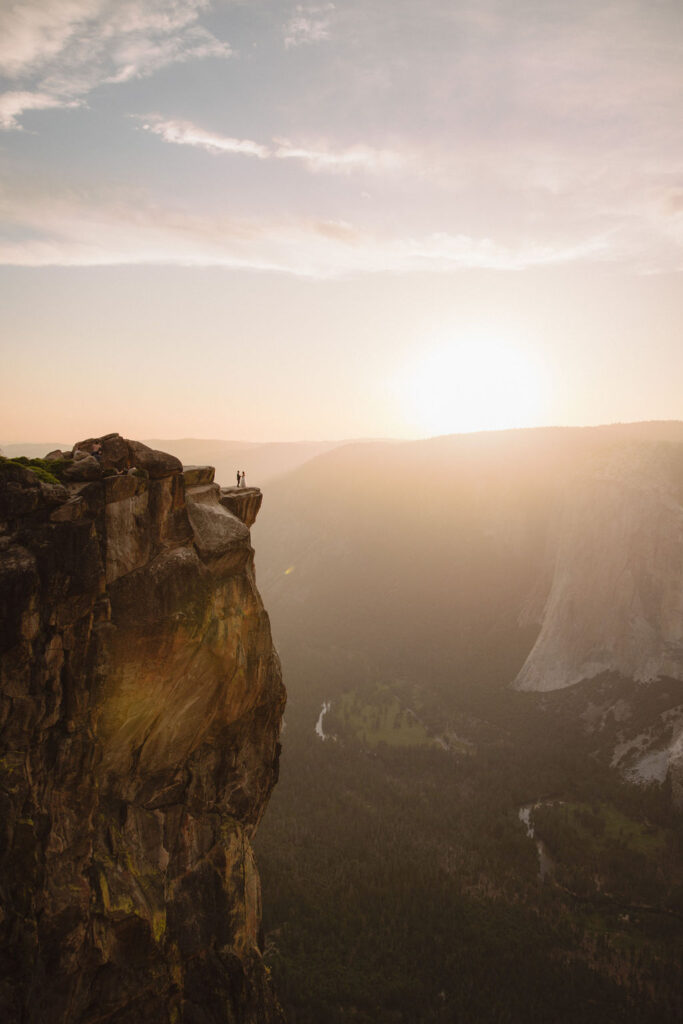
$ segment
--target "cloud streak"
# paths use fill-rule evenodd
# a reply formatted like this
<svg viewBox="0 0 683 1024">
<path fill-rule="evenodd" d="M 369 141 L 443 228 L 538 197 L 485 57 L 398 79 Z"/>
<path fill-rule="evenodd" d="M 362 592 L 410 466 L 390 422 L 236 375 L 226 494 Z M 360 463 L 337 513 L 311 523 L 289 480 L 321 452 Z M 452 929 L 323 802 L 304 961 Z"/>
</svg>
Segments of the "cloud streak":
<svg viewBox="0 0 683 1024">
<path fill-rule="evenodd" d="M 5 112 L 0 126 L 9 129 L 20 129 L 20 117 L 25 111 L 74 106 L 96 87 L 105 84 L 117 84 L 148 76 L 171 64 L 210 57 L 228 58 L 232 52 L 230 46 L 217 38 L 198 22 L 200 14 L 210 6 L 210 0 L 27 0 L 0 9 L 0 74 L 19 87 L 0 95 L 0 107 Z"/>
<path fill-rule="evenodd" d="M 432 233 L 419 237 L 401 238 L 375 233 L 342 221 L 306 218 L 262 220 L 204 217 L 173 209 L 161 209 L 156 205 L 114 193 L 108 196 L 76 199 L 71 194 L 49 199 L 26 192 L 0 199 L 0 213 L 13 230 L 13 237 L 0 243 L 0 264 L 26 267 L 140 265 L 210 266 L 237 269 L 266 270 L 301 276 L 324 278 L 373 273 L 450 272 L 467 269 L 513 270 L 609 257 L 602 239 L 594 238 L 575 243 L 566 241 L 551 245 L 531 244 L 514 247 L 502 245 L 489 238 L 475 238 L 462 234 Z"/>
<path fill-rule="evenodd" d="M 144 118 L 142 122 L 142 129 L 160 137 L 167 143 L 195 147 L 214 153 L 236 154 L 264 159 L 273 155 L 268 147 L 254 141 L 224 136 L 204 130 L 187 121 L 167 120 L 155 118 Z"/>
<path fill-rule="evenodd" d="M 121 174 L 169 197 L 176 191 L 186 208 L 205 211 L 209 192 L 220 209 L 231 209 L 234 182 L 239 180 L 239 210 L 254 217 L 240 228 L 258 234 L 261 253 L 293 229 L 286 216 L 294 210 L 310 214 L 290 237 L 295 267 L 309 265 L 300 254 L 319 252 L 325 237 L 325 258 L 310 257 L 311 266 L 435 266 L 488 265 L 498 268 L 576 259 L 598 252 L 596 239 L 604 239 L 602 257 L 613 259 L 661 270 L 681 265 L 680 140 L 675 116 L 681 79 L 673 26 L 653 8 L 631 3 L 625 13 L 608 4 L 549 5 L 533 0 L 525 17 L 514 16 L 497 0 L 456 4 L 433 0 L 420 8 L 406 0 L 286 5 L 291 54 L 282 51 L 282 4 L 263 0 L 250 23 L 251 5 L 240 3 L 242 60 L 203 69 L 201 89 L 182 100 L 187 120 L 155 114 L 135 118 L 142 130 L 173 147 L 182 146 L 233 159 L 225 174 L 206 158 L 182 161 L 185 178 L 160 175 L 149 140 L 115 126 Z M 133 81 L 169 64 L 231 53 L 201 22 L 211 8 L 212 26 L 229 24 L 227 0 L 26 0 L 0 10 L 0 65 L 12 87 L 0 97 L 0 128 L 16 131 L 27 111 L 84 105 L 94 85 Z M 30 258 L 43 259 L 46 245 L 64 246 L 64 258 L 127 260 L 128 244 L 96 246 L 73 231 L 40 232 L 32 230 L 43 241 Z M 74 146 L 73 180 L 107 180 L 107 155 L 88 148 L 82 163 Z M 157 107 L 151 82 L 125 93 L 137 110 L 163 110 L 175 95 L 166 75 Z M 40 175 L 47 197 L 63 172 L 50 170 L 48 143 Z M 211 236 L 200 212 L 187 226 L 187 238 Z M 281 211 L 279 226 L 265 228 L 258 218 L 264 209 Z M 21 158 L 11 173 L 23 180 L 26 139 L 13 139 Z M 199 126 L 222 123 L 245 125 L 234 135 Z M 82 116 L 80 146 L 87 147 L 93 119 Z M 313 183 L 284 168 L 338 179 Z M 176 235 L 170 238 L 171 259 L 183 262 Z M 207 259 L 224 260 L 225 252 L 211 242 Z M 366 142 L 348 145 L 349 123 Z M 332 39 L 333 43 L 316 52 L 303 44 Z M 244 173 L 244 162 L 259 161 L 258 173 Z M 107 237 L 118 240 L 109 211 Z M 278 256 L 273 265 L 289 271 L 287 260 Z M 187 258 L 202 258 L 198 241 Z M 245 25 L 263 34 L 251 40 Z M 381 31 L 392 15 L 392 32 Z M 21 245 L 16 259 L 29 258 Z"/>
<path fill-rule="evenodd" d="M 277 146 L 273 154 L 275 159 L 284 160 L 299 160 L 314 172 L 349 173 L 358 170 L 381 172 L 396 169 L 407 162 L 405 157 L 394 151 L 375 148 L 360 144 L 342 149 L 333 149 L 326 146 L 296 146 L 288 140 L 276 140 Z"/>
<path fill-rule="evenodd" d="M 408 161 L 400 153 L 387 149 L 379 149 L 360 144 L 344 148 L 333 148 L 324 144 L 312 145 L 296 145 L 286 139 L 275 139 L 270 146 L 248 139 L 239 139 L 207 131 L 187 121 L 168 120 L 155 116 L 140 119 L 142 129 L 160 137 L 167 143 L 196 147 L 209 152 L 248 156 L 261 159 L 297 161 L 305 165 L 310 171 L 346 174 L 356 171 L 376 173 L 397 169 Z"/>
<path fill-rule="evenodd" d="M 0 93 L 0 129 L 9 130 L 18 130 L 22 128 L 18 118 L 26 111 L 35 110 L 44 110 L 67 107 L 75 107 L 80 105 L 80 101 L 76 100 L 67 101 L 44 93 L 23 91 Z"/>
</svg>

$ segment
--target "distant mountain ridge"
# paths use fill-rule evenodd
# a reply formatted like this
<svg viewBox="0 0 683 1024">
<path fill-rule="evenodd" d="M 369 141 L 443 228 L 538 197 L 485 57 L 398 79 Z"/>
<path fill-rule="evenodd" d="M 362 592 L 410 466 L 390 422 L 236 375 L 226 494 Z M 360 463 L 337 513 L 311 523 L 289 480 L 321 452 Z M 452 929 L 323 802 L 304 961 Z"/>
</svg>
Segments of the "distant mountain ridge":
<svg viewBox="0 0 683 1024">
<path fill-rule="evenodd" d="M 683 441 L 683 421 L 648 421 L 639 423 L 612 424 L 595 427 L 542 427 L 519 431 L 484 431 L 471 434 L 447 435 L 418 440 L 350 438 L 336 441 L 264 442 L 237 441 L 221 439 L 188 438 L 172 439 L 148 438 L 143 442 L 155 449 L 173 453 L 185 464 L 210 464 L 216 468 L 216 480 L 223 485 L 230 485 L 238 467 L 247 471 L 256 484 L 262 483 L 294 470 L 311 459 L 341 447 L 352 445 L 384 444 L 401 447 L 407 445 L 438 445 L 451 438 L 494 438 L 502 434 L 577 431 L 604 431 L 614 436 L 637 437 L 643 440 Z M 0 443 L 0 452 L 8 458 L 14 458 L 22 455 L 30 458 L 41 457 L 53 450 L 71 450 L 72 443 L 48 441 Z"/>
<path fill-rule="evenodd" d="M 223 486 L 231 486 L 235 481 L 237 469 L 245 471 L 247 482 L 260 486 L 296 469 L 311 460 L 348 444 L 360 444 L 371 443 L 362 439 L 331 441 L 311 441 L 291 442 L 287 441 L 253 442 L 192 439 L 157 440 L 145 442 L 152 447 L 170 451 L 177 455 L 184 464 L 210 464 L 216 468 L 216 480 Z"/>
</svg>

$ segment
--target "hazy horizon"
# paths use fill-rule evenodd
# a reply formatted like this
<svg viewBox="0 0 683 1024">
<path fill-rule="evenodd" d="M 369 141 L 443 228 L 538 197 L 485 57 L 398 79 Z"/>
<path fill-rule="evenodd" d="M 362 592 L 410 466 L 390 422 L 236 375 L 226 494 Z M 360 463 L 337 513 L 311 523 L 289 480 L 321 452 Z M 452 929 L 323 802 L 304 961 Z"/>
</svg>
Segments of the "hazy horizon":
<svg viewBox="0 0 683 1024">
<path fill-rule="evenodd" d="M 492 434 L 518 431 L 573 430 L 643 426 L 648 425 L 683 424 L 683 418 L 631 420 L 575 424 L 541 423 L 526 427 L 511 427 L 489 428 L 455 431 L 447 433 L 408 437 L 353 437 L 349 436 L 336 438 L 318 437 L 283 439 L 268 438 L 261 440 L 242 438 L 196 437 L 187 435 L 171 438 L 146 437 L 132 439 L 141 440 L 145 443 L 188 444 L 216 444 L 259 447 L 269 445 L 275 446 L 360 444 L 365 443 L 394 443 L 436 440 L 441 438 L 480 434 Z M 0 440 L 0 448 L 17 448 L 23 445 L 33 447 L 46 447 L 46 454 L 51 446 L 56 450 L 60 446 L 67 452 L 78 441 L 115 432 L 127 437 L 122 431 L 104 431 L 102 435 L 84 434 L 72 442 L 46 441 L 22 438 L 11 440 Z"/>
</svg>

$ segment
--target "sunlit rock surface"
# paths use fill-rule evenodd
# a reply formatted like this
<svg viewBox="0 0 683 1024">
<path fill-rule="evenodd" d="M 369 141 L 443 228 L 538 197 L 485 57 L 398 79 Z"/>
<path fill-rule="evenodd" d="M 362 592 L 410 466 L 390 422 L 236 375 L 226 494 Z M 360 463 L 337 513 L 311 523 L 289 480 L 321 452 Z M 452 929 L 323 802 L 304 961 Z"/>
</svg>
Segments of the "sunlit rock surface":
<svg viewBox="0 0 683 1024">
<path fill-rule="evenodd" d="M 538 638 L 517 679 L 519 689 L 549 692 L 610 671 L 645 683 L 661 676 L 683 680 L 683 468 L 679 445 L 632 445 L 619 447 L 614 453 L 572 480 L 559 524 L 559 538 Z"/>
<path fill-rule="evenodd" d="M 268 1024 L 281 1019 L 259 952 L 260 890 L 250 842 L 276 780 L 284 692 L 267 616 L 255 585 L 248 522 L 226 508 L 209 467 L 184 471 L 175 457 L 111 435 L 79 443 L 66 457 L 57 452 L 63 485 L 44 484 L 28 469 L 4 463 L 0 477 L 0 1019 L 10 1022 L 167 1022 Z"/>
</svg>

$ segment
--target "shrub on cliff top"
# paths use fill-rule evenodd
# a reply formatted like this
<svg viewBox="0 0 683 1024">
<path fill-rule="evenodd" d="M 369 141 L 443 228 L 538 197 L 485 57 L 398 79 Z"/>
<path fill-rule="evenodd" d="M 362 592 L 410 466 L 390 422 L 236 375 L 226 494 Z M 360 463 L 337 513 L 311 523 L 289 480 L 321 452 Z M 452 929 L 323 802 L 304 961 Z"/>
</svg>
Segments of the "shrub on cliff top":
<svg viewBox="0 0 683 1024">
<path fill-rule="evenodd" d="M 10 459 L 0 456 L 0 472 L 5 465 L 20 465 L 30 470 L 42 481 L 49 484 L 59 484 L 60 480 L 54 471 L 59 471 L 59 466 L 66 465 L 66 460 L 60 463 L 56 462 L 46 462 L 46 460 L 38 458 L 30 459 L 24 456 L 21 456 L 14 459 Z"/>
</svg>

